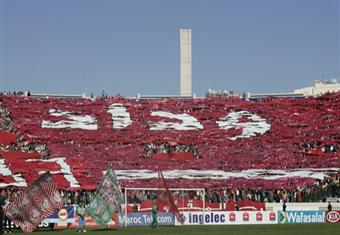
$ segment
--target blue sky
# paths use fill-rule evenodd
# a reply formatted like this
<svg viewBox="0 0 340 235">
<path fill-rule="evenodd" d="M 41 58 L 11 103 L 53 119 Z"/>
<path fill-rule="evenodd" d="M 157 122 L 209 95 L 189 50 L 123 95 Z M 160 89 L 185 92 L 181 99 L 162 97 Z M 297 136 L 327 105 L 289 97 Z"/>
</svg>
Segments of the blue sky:
<svg viewBox="0 0 340 235">
<path fill-rule="evenodd" d="M 208 88 L 256 92 L 282 92 L 312 85 L 314 81 L 340 72 L 340 1 L 320 0 L 252 0 L 196 0 L 125 0 L 82 0 L 1 0 L 1 31 L 0 64 L 1 90 L 29 90 L 33 92 L 68 93 L 92 92 L 98 95 L 104 88 L 111 96 L 118 93 L 128 96 L 139 94 L 179 94 L 179 28 L 191 28 L 193 37 L 193 91 L 198 95 L 204 95 Z"/>
</svg>

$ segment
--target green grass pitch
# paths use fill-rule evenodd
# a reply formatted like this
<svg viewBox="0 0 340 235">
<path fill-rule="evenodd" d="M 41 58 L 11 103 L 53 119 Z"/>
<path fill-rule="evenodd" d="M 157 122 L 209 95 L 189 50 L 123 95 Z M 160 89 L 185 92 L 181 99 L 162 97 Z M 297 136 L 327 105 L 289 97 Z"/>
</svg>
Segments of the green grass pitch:
<svg viewBox="0 0 340 235">
<path fill-rule="evenodd" d="M 335 235 L 340 234 L 340 223 L 336 224 L 305 224 L 283 225 L 211 225 L 189 226 L 167 227 L 149 228 L 151 227 L 135 227 L 121 228 L 106 230 L 88 230 L 87 233 L 81 233 L 81 234 L 96 235 L 156 235 L 160 234 L 165 235 L 222 235 L 259 235 L 263 234 L 268 235 L 315 235 Z M 33 233 L 37 235 L 71 235 L 80 234 L 77 230 L 56 230 L 47 232 L 39 231 Z M 11 234 L 24 234 L 20 232 Z"/>
</svg>

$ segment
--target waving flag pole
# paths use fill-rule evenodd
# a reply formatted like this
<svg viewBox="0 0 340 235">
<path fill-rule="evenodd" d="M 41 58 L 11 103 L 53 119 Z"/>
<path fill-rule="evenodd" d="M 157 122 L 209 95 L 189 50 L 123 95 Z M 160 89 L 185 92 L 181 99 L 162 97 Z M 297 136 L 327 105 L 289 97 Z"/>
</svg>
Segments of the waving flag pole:
<svg viewBox="0 0 340 235">
<path fill-rule="evenodd" d="M 109 221 L 112 217 L 113 213 L 116 211 L 121 212 L 121 203 L 123 203 L 123 195 L 119 184 L 116 176 L 112 168 L 110 167 L 101 181 L 98 187 L 92 200 L 86 210 L 86 213 L 101 227 L 99 228 L 104 228 Z"/>
<path fill-rule="evenodd" d="M 158 175 L 159 183 L 158 198 L 156 199 L 162 203 L 163 203 L 169 207 L 169 211 L 171 211 L 176 217 L 179 223 L 180 222 L 182 225 L 184 222 L 184 220 L 179 211 L 178 208 L 175 203 L 172 195 L 170 191 L 163 175 L 162 171 L 159 171 Z"/>
</svg>

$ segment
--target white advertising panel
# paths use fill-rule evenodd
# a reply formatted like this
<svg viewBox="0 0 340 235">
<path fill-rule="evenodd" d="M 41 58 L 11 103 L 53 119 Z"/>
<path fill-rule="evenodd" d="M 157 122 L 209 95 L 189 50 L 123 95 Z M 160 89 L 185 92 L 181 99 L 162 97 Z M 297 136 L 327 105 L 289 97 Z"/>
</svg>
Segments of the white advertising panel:
<svg viewBox="0 0 340 235">
<path fill-rule="evenodd" d="M 277 224 L 277 212 L 267 211 L 232 211 L 220 212 L 222 211 L 214 212 L 208 211 L 204 212 L 200 211 L 201 212 L 182 212 L 181 215 L 185 218 L 184 225 L 203 225 L 201 224 L 210 225 L 227 225 L 244 224 L 242 225 L 249 224 Z M 176 224 L 179 224 L 177 220 L 176 219 Z"/>
</svg>

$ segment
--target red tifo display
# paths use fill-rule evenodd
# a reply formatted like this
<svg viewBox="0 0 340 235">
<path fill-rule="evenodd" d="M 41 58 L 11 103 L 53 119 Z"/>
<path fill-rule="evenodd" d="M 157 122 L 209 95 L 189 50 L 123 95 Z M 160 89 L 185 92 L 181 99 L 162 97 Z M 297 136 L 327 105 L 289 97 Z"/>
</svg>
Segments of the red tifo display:
<svg viewBox="0 0 340 235">
<path fill-rule="evenodd" d="M 1 107 L 7 109 L 13 126 L 8 132 L 4 127 L 0 135 L 17 136 L 15 146 L 32 146 L 32 151 L 23 150 L 19 151 L 1 151 L 0 187 L 17 186 L 26 186 L 44 172 L 50 171 L 61 189 L 94 189 L 109 164 L 115 171 L 122 187 L 140 187 L 146 184 L 150 187 L 157 187 L 157 172 L 161 169 L 170 187 L 200 187 L 219 188 L 223 187 L 266 188 L 294 188 L 300 185 L 312 185 L 315 179 L 340 171 L 339 135 L 340 131 L 340 93 L 315 98 L 291 99 L 268 99 L 253 101 L 244 101 L 237 98 L 210 98 L 187 100 L 153 100 L 141 101 L 116 97 L 105 99 L 71 99 L 53 98 L 47 99 L 13 96 L 1 96 Z M 45 146 L 45 154 L 36 146 Z M 1 141 L 2 145 L 12 144 L 13 140 L 9 142 Z"/>
</svg>

